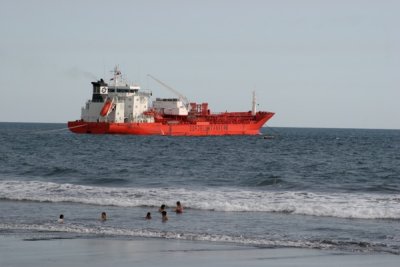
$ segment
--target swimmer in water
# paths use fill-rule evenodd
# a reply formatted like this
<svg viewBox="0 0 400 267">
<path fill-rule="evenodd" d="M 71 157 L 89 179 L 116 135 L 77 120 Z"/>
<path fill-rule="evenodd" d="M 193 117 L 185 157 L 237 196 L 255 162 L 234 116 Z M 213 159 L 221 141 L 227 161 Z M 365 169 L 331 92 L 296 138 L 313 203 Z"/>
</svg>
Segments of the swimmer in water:
<svg viewBox="0 0 400 267">
<path fill-rule="evenodd" d="M 162 211 L 162 222 L 166 222 L 168 219 L 167 212 L 166 211 Z"/>
<path fill-rule="evenodd" d="M 60 214 L 58 221 L 58 223 L 63 224 L 64 222 L 64 215 L 62 214 Z"/>
<path fill-rule="evenodd" d="M 183 208 L 179 200 L 178 202 L 177 200 L 176 207 L 174 210 L 177 214 L 179 214 L 183 213 Z"/>
<path fill-rule="evenodd" d="M 163 203 L 159 209 L 159 212 L 163 213 L 161 212 L 165 211 L 166 205 L 164 204 Z"/>
<path fill-rule="evenodd" d="M 151 214 L 150 212 L 147 212 L 147 214 L 145 218 L 147 220 L 151 220 L 152 219 Z"/>
<path fill-rule="evenodd" d="M 107 219 L 107 217 L 106 212 L 102 212 L 101 215 L 100 220 L 102 221 L 106 221 Z"/>
</svg>

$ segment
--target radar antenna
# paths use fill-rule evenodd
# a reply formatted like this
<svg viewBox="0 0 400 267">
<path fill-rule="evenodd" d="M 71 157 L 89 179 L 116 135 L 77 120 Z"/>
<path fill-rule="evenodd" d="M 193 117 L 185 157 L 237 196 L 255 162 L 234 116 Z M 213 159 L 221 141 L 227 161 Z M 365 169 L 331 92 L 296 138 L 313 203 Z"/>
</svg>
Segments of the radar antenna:
<svg viewBox="0 0 400 267">
<path fill-rule="evenodd" d="M 114 81 L 114 86 L 117 86 L 120 81 L 120 78 L 122 78 L 122 74 L 119 68 L 119 65 L 116 65 L 113 70 L 114 71 L 110 71 L 113 73 L 113 78 L 110 79 L 110 81 Z"/>
</svg>

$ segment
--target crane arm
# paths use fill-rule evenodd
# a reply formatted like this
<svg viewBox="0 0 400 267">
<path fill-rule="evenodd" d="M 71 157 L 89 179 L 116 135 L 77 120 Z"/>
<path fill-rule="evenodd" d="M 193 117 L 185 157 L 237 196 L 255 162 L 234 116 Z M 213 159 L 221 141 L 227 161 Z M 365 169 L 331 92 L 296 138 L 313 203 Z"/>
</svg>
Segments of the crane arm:
<svg viewBox="0 0 400 267">
<path fill-rule="evenodd" d="M 173 88 L 169 86 L 160 80 L 149 74 L 146 75 L 148 76 L 158 83 L 172 92 L 176 95 L 183 101 L 185 105 L 187 105 L 189 104 L 189 100 L 183 95 L 179 92 Z"/>
</svg>

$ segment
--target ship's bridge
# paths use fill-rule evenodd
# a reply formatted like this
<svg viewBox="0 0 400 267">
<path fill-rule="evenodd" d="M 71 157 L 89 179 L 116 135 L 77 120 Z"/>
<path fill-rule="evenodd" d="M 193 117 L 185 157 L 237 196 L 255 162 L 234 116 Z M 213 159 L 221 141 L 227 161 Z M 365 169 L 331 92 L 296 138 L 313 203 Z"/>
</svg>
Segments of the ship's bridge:
<svg viewBox="0 0 400 267">
<path fill-rule="evenodd" d="M 140 90 L 138 89 L 133 89 L 130 87 L 115 87 L 111 86 L 109 87 L 108 88 L 108 93 L 136 93 Z"/>
<path fill-rule="evenodd" d="M 130 85 L 125 81 L 122 80 L 122 75 L 117 66 L 114 70 L 114 77 L 110 79 L 110 84 L 108 84 L 102 79 L 92 83 L 93 87 L 93 91 L 92 100 L 87 101 L 86 105 L 82 109 L 81 116 L 82 120 L 91 122 L 96 121 L 119 122 L 136 122 L 151 121 L 143 113 L 148 110 L 151 93 L 150 91 L 142 91 L 138 85 Z"/>
</svg>

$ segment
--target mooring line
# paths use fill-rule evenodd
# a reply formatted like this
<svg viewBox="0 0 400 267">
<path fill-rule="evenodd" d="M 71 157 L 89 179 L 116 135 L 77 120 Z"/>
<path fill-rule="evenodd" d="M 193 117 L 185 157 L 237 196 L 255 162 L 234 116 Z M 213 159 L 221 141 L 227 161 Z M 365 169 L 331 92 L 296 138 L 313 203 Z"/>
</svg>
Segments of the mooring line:
<svg viewBox="0 0 400 267">
<path fill-rule="evenodd" d="M 32 132 L 35 133 L 45 133 L 54 132 L 63 131 L 76 128 L 83 127 L 87 125 L 88 124 L 82 124 L 84 125 L 80 125 L 72 127 L 68 127 L 60 129 L 56 129 L 50 130 L 42 131 Z"/>
</svg>

